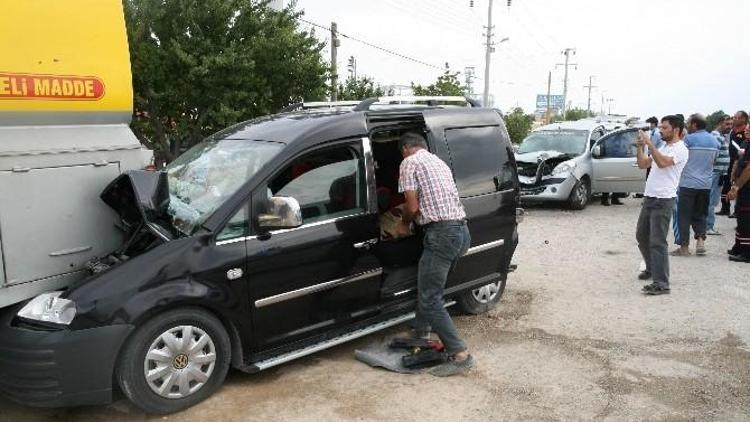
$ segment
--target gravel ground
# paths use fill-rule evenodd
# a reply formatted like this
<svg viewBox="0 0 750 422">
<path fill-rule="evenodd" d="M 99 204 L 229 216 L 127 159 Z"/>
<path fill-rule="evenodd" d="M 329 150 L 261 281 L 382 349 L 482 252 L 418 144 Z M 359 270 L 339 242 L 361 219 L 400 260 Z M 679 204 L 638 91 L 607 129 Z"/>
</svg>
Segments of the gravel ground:
<svg viewBox="0 0 750 422">
<path fill-rule="evenodd" d="M 585 420 L 750 420 L 750 325 L 747 309 L 750 304 L 750 265 L 728 262 L 725 251 L 733 236 L 733 221 L 719 216 L 719 229 L 726 235 L 708 238 L 708 256 L 672 259 L 672 295 L 647 298 L 638 293 L 642 284 L 636 280 L 640 259 L 633 236 L 640 201 L 628 198 L 625 206 L 605 208 L 594 202 L 584 211 L 574 212 L 548 207 L 530 209 L 521 228 L 521 241 L 515 261 L 520 267 L 510 278 L 501 306 L 485 315 L 456 317 L 457 323 L 477 360 L 477 367 L 467 375 L 441 380 L 428 375 L 400 375 L 368 368 L 353 359 L 353 350 L 381 337 L 377 334 L 253 376 L 232 371 L 224 387 L 210 399 L 177 415 L 148 418 L 122 398 L 107 407 L 64 409 L 27 409 L 0 399 L 0 421 L 128 421 L 132 420 L 227 421 L 275 420 Z"/>
</svg>

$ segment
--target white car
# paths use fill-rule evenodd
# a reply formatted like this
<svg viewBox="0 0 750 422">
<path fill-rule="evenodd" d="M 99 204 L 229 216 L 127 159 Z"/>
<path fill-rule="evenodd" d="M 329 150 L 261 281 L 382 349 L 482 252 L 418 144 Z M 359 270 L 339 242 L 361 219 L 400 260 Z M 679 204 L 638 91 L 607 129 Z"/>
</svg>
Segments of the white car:
<svg viewBox="0 0 750 422">
<path fill-rule="evenodd" d="M 516 154 L 522 201 L 527 202 L 563 202 L 573 209 L 579 210 L 584 208 L 594 193 L 620 192 L 640 193 L 644 189 L 646 174 L 645 170 L 638 169 L 635 156 L 635 144 L 638 128 L 619 129 L 611 132 L 612 126 L 605 123 L 589 120 L 582 120 L 573 122 L 562 122 L 544 126 L 532 132 L 522 143 Z"/>
</svg>

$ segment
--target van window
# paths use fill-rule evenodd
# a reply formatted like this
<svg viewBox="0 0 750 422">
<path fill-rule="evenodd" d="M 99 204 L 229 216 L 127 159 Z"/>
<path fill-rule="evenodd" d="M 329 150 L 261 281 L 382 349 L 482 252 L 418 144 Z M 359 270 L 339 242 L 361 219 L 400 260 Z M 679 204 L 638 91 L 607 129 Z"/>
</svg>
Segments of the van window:
<svg viewBox="0 0 750 422">
<path fill-rule="evenodd" d="M 248 212 L 249 208 L 247 204 L 246 204 L 230 219 L 222 230 L 218 234 L 216 238 L 217 241 L 221 241 L 233 239 L 246 236 L 247 235 L 248 221 Z"/>
<path fill-rule="evenodd" d="M 366 208 L 366 186 L 363 161 L 359 152 L 353 145 L 341 146 L 319 150 L 306 154 L 295 160 L 273 179 L 268 188 L 274 196 L 286 196 L 295 198 L 300 204 L 304 224 L 306 224 L 333 218 L 362 213 Z"/>
<path fill-rule="evenodd" d="M 635 144 L 638 133 L 635 131 L 629 131 L 616 134 L 602 140 L 601 145 L 601 158 L 624 158 L 635 157 L 637 153 L 637 148 Z"/>
<path fill-rule="evenodd" d="M 496 126 L 486 127 L 451 129 L 445 131 L 446 140 L 450 151 L 454 175 L 459 193 L 462 198 L 490 193 L 498 190 L 498 177 L 502 177 L 501 170 L 508 161 L 508 155 L 503 143 L 500 128 Z"/>
</svg>

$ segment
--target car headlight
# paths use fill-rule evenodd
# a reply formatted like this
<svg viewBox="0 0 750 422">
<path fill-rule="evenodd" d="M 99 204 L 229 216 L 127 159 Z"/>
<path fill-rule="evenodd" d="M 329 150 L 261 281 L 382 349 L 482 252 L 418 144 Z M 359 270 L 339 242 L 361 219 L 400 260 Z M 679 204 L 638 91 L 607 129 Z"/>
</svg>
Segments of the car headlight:
<svg viewBox="0 0 750 422">
<path fill-rule="evenodd" d="M 560 164 L 554 168 L 551 174 L 554 176 L 560 175 L 572 172 L 574 169 L 576 165 L 575 164 L 567 163 L 562 163 Z"/>
<path fill-rule="evenodd" d="M 59 297 L 63 291 L 56 291 L 54 292 L 44 293 L 37 296 L 30 301 L 18 312 L 17 316 L 27 319 L 63 325 L 70 325 L 76 314 L 76 308 L 73 301 Z"/>
</svg>

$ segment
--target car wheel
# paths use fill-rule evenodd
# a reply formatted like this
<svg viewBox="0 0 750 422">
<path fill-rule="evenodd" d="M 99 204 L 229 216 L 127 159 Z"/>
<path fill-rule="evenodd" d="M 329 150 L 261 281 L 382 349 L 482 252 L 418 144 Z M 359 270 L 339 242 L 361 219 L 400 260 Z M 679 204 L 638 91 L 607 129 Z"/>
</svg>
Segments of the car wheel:
<svg viewBox="0 0 750 422">
<path fill-rule="evenodd" d="M 123 393 L 137 406 L 149 413 L 168 414 L 193 406 L 213 394 L 222 384 L 228 371 L 230 362 L 230 340 L 221 322 L 209 313 L 199 309 L 179 309 L 157 315 L 138 328 L 126 344 L 119 360 L 116 376 Z"/>
<path fill-rule="evenodd" d="M 569 205 L 571 209 L 576 210 L 583 210 L 586 206 L 589 201 L 591 194 L 589 183 L 587 179 L 580 179 L 574 186 L 570 194 L 569 201 Z"/>
<path fill-rule="evenodd" d="M 504 292 L 507 276 L 504 275 L 496 281 L 472 290 L 468 290 L 460 294 L 457 300 L 457 304 L 462 311 L 469 314 L 479 314 L 487 312 L 495 307 L 500 300 Z"/>
</svg>

